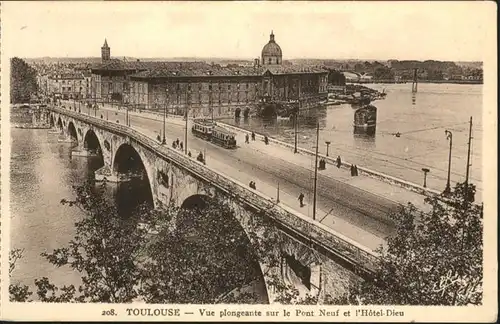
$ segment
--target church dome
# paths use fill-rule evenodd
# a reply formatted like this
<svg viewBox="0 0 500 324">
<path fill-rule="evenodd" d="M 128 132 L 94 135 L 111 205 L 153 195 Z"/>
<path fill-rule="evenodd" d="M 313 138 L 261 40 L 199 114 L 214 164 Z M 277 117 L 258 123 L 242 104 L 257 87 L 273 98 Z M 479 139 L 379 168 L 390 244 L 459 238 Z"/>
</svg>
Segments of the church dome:
<svg viewBox="0 0 500 324">
<path fill-rule="evenodd" d="M 262 54 L 263 64 L 270 64 L 269 62 L 273 62 L 271 64 L 281 64 L 282 55 L 282 51 L 279 45 L 275 42 L 274 35 L 271 31 L 269 42 L 264 46 L 262 50 Z"/>
<path fill-rule="evenodd" d="M 263 47 L 262 54 L 264 56 L 282 56 L 282 51 L 279 45 L 275 42 L 273 33 L 271 33 L 269 42 Z"/>
</svg>

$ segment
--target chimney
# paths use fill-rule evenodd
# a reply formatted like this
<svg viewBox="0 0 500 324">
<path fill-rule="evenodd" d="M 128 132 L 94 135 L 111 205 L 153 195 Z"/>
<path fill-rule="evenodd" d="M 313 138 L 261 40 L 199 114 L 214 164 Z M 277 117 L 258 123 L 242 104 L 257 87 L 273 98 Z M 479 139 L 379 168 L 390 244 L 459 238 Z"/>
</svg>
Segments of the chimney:
<svg viewBox="0 0 500 324">
<path fill-rule="evenodd" d="M 260 60 L 259 58 L 255 58 L 254 61 L 254 67 L 257 68 L 258 68 L 260 64 Z"/>
</svg>

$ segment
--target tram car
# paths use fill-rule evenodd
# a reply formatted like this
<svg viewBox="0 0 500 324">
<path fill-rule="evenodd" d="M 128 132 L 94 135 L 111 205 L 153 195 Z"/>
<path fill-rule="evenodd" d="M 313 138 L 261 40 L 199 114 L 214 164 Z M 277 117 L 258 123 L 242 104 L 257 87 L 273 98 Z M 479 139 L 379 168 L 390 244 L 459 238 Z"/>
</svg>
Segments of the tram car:
<svg viewBox="0 0 500 324">
<path fill-rule="evenodd" d="M 215 125 L 212 121 L 204 120 L 194 120 L 194 122 L 192 128 L 192 133 L 197 137 L 203 138 L 204 139 L 210 141 L 212 136 L 212 132 Z"/>
<path fill-rule="evenodd" d="M 215 126 L 212 131 L 211 141 L 216 144 L 225 148 L 230 149 L 236 148 L 236 143 L 235 134 L 223 128 L 216 126 Z"/>
<path fill-rule="evenodd" d="M 200 119 L 194 121 L 192 128 L 192 133 L 196 136 L 228 149 L 236 148 L 236 143 L 235 134 L 221 127 L 216 126 L 212 121 Z"/>
</svg>

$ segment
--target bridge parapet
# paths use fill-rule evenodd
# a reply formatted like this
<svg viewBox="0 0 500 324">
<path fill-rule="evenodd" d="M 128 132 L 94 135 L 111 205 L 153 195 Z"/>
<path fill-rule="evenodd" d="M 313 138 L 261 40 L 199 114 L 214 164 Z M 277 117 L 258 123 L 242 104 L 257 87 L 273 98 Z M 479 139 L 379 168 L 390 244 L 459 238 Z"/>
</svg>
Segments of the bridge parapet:
<svg viewBox="0 0 500 324">
<path fill-rule="evenodd" d="M 170 161 L 179 168 L 185 170 L 199 179 L 211 184 L 229 196 L 266 215 L 275 221 L 278 226 L 283 228 L 288 234 L 318 247 L 327 253 L 342 259 L 352 265 L 361 272 L 370 273 L 376 269 L 378 262 L 378 255 L 366 247 L 346 237 L 340 233 L 284 205 L 275 202 L 274 199 L 256 191 L 250 189 L 244 184 L 225 175 L 220 174 L 209 167 L 176 151 L 133 129 L 126 126 L 104 121 L 97 118 L 83 115 L 70 111 L 54 107 L 48 107 L 48 109 L 104 129 L 131 139 L 166 160 Z"/>
</svg>

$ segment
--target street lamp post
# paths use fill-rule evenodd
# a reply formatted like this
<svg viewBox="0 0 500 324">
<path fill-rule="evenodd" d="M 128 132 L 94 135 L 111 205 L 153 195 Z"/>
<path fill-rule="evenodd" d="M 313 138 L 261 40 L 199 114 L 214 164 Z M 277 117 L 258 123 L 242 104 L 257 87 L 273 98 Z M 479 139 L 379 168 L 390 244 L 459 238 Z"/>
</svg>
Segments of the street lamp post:
<svg viewBox="0 0 500 324">
<path fill-rule="evenodd" d="M 298 142 L 298 120 L 300 109 L 300 102 L 301 104 L 300 97 L 299 98 L 299 107 L 295 114 L 294 123 L 294 129 L 295 133 L 294 140 L 294 153 L 296 153 L 298 152 L 297 148 Z"/>
<path fill-rule="evenodd" d="M 190 89 L 188 89 L 187 96 L 187 103 L 185 111 L 185 130 L 184 151 L 186 155 L 188 151 L 187 144 L 188 125 L 188 117 L 190 102 Z"/>
<path fill-rule="evenodd" d="M 452 142 L 452 140 L 453 136 L 451 131 L 447 130 L 445 130 L 445 132 L 446 136 L 449 141 L 450 145 L 449 146 L 449 160 L 448 167 L 447 182 L 444 192 L 443 190 L 443 194 L 447 195 L 450 194 L 451 190 L 450 183 L 451 163 Z"/>
<path fill-rule="evenodd" d="M 162 144 L 166 144 L 166 134 L 165 136 L 166 130 L 166 114 L 168 102 L 168 93 L 169 91 L 167 86 L 166 91 L 166 97 L 164 109 L 163 124 L 163 133 Z"/>
<path fill-rule="evenodd" d="M 422 168 L 422 170 L 424 173 L 424 180 L 423 187 L 426 188 L 426 181 L 427 173 L 431 171 L 427 168 Z"/>
<path fill-rule="evenodd" d="M 313 220 L 315 220 L 316 212 L 316 200 L 317 182 L 317 178 L 318 162 L 318 158 L 319 138 L 319 121 L 317 124 L 317 130 L 316 137 L 317 135 L 316 142 L 315 161 L 315 163 L 314 168 L 315 166 L 314 178 L 314 182 L 313 201 Z"/>
<path fill-rule="evenodd" d="M 211 112 L 212 125 L 214 123 L 214 119 L 213 102 L 213 88 L 211 82 L 209 86 L 210 87 L 209 92 L 209 108 Z"/>
<path fill-rule="evenodd" d="M 326 151 L 326 155 L 328 158 L 329 154 L 329 145 L 332 143 L 329 141 L 325 141 L 325 143 L 327 147 Z"/>
<path fill-rule="evenodd" d="M 130 126 L 129 117 L 128 105 L 126 104 L 125 103 L 126 113 L 126 125 L 129 126 Z"/>
</svg>

